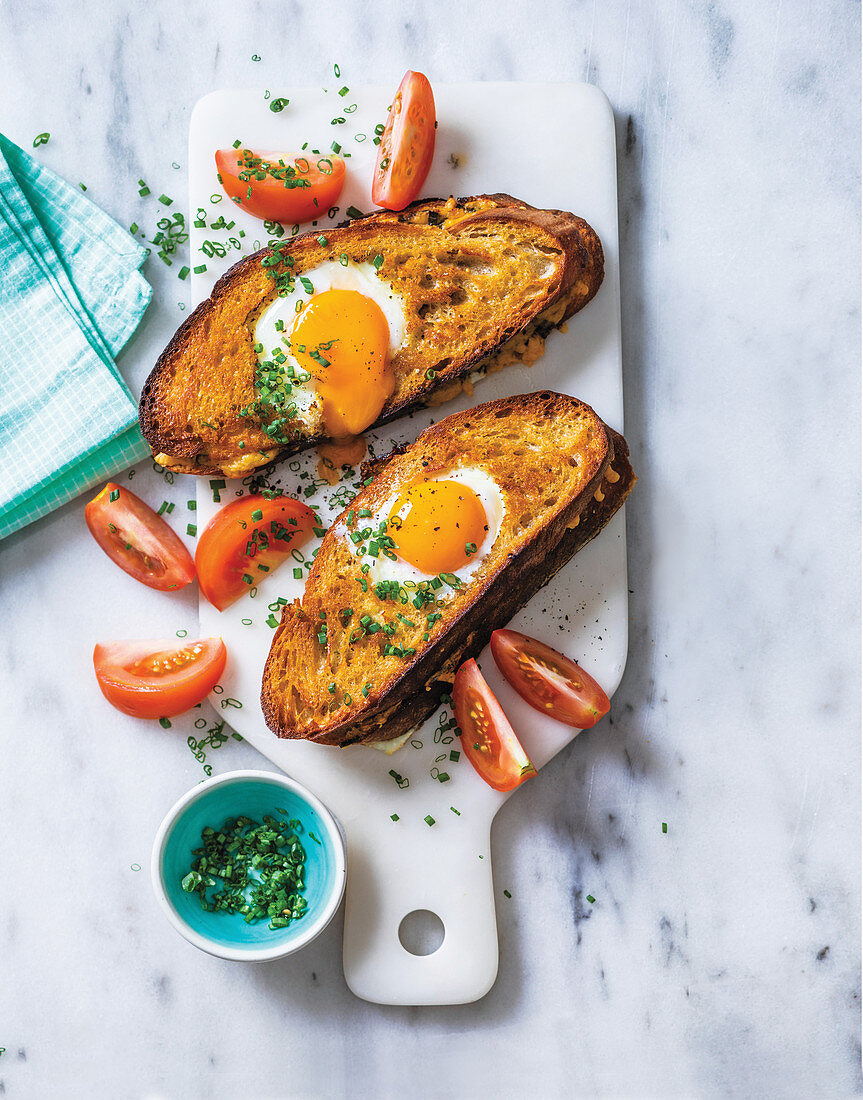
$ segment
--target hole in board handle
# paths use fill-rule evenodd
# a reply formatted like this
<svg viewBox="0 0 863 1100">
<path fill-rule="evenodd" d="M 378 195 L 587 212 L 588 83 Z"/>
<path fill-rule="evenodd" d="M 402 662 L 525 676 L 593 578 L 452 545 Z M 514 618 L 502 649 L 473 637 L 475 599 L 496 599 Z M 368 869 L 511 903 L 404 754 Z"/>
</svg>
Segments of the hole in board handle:
<svg viewBox="0 0 863 1100">
<path fill-rule="evenodd" d="M 400 923 L 398 933 L 400 942 L 406 951 L 416 956 L 426 956 L 435 953 L 442 945 L 445 935 L 445 928 L 440 918 L 430 910 L 414 910 L 406 915 Z"/>
</svg>

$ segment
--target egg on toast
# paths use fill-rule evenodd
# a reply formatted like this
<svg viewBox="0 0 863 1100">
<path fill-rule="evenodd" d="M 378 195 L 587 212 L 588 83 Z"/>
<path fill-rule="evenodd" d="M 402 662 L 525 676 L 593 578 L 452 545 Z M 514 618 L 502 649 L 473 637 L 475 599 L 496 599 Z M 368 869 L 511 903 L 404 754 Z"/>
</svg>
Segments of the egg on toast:
<svg viewBox="0 0 863 1100">
<path fill-rule="evenodd" d="M 381 211 L 334 230 L 315 231 L 263 250 L 233 266 L 175 334 L 144 385 L 139 410 L 141 429 L 159 463 L 174 471 L 242 477 L 261 465 L 328 440 L 348 438 L 456 392 L 465 377 L 521 360 L 530 363 L 540 356 L 548 333 L 592 300 L 603 279 L 603 252 L 598 236 L 583 219 L 562 211 L 537 209 L 504 194 L 460 199 L 422 200 L 400 213 Z"/>
<path fill-rule="evenodd" d="M 567 396 L 546 391 L 486 403 L 448 417 L 426 429 L 415 442 L 390 458 L 327 532 L 308 578 L 303 599 L 285 607 L 263 674 L 262 705 L 267 724 L 277 735 L 339 746 L 394 740 L 432 714 L 462 660 L 475 654 L 579 548 L 596 535 L 624 502 L 635 481 L 625 441 L 582 402 Z"/>
</svg>

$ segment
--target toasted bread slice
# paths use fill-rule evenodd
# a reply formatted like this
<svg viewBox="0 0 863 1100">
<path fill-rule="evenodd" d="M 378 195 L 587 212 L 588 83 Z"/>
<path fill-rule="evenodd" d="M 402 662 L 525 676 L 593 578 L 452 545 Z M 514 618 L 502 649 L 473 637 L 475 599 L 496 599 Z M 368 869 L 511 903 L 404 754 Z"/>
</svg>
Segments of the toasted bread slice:
<svg viewBox="0 0 863 1100">
<path fill-rule="evenodd" d="M 536 209 L 505 194 L 420 202 L 399 213 L 382 211 L 323 234 L 318 230 L 250 256 L 232 267 L 175 334 L 144 385 L 139 410 L 141 429 L 159 463 L 173 471 L 240 477 L 280 456 L 289 455 L 326 440 L 320 398 L 301 410 L 291 407 L 291 386 L 285 386 L 284 368 L 271 401 L 272 368 L 262 380 L 254 340 L 255 323 L 279 292 L 326 263 L 371 264 L 404 313 L 404 339 L 389 361 L 395 386 L 374 423 L 381 424 L 430 402 L 439 403 L 460 390 L 460 381 L 476 371 L 495 369 L 519 360 L 531 363 L 542 354 L 545 336 L 593 298 L 603 279 L 603 251 L 597 235 L 583 219 L 561 211 Z"/>
<path fill-rule="evenodd" d="M 493 401 L 448 417 L 424 431 L 415 443 L 392 457 L 340 516 L 325 537 L 308 578 L 303 599 L 285 607 L 263 674 L 262 705 L 268 726 L 281 737 L 307 739 L 336 746 L 392 740 L 420 723 L 433 712 L 461 660 L 478 653 L 491 637 L 583 545 L 596 535 L 622 504 L 635 481 L 624 439 L 605 425 L 591 408 L 574 398 L 546 391 Z M 434 578 L 435 587 L 372 583 L 375 572 L 362 573 L 364 564 L 372 562 L 372 541 L 380 559 L 379 519 L 404 487 L 449 475 L 470 470 L 472 478 L 492 479 L 500 494 L 501 510 L 476 571 L 460 585 L 453 573 Z M 379 576 L 395 565 L 385 561 Z"/>
</svg>

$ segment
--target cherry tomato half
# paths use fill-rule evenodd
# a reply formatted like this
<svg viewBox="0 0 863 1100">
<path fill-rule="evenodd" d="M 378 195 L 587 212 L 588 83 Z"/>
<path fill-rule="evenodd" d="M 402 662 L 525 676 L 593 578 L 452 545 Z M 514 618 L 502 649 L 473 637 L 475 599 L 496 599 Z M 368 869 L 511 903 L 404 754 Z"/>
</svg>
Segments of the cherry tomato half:
<svg viewBox="0 0 863 1100">
<path fill-rule="evenodd" d="M 478 773 L 490 786 L 499 791 L 510 791 L 535 774 L 536 770 L 521 745 L 498 701 L 483 677 L 475 660 L 469 659 L 458 669 L 452 691 L 455 717 L 461 732 L 461 748 Z"/>
<path fill-rule="evenodd" d="M 498 668 L 509 684 L 534 708 L 565 724 L 582 729 L 590 728 L 610 710 L 610 701 L 598 683 L 572 660 L 539 640 L 509 629 L 499 629 L 492 634 L 491 649 Z"/>
<path fill-rule="evenodd" d="M 292 551 L 307 541 L 316 525 L 314 513 L 308 506 L 290 497 L 267 498 L 258 495 L 240 497 L 222 508 L 209 523 L 199 539 L 195 557 L 201 591 L 210 603 L 220 610 L 224 610 L 285 561 Z"/>
<path fill-rule="evenodd" d="M 140 641 L 123 641 L 96 645 L 93 656 L 95 672 L 102 693 L 115 708 L 134 717 L 145 718 L 170 717 L 184 712 L 202 701 L 219 681 L 226 663 L 226 647 L 220 638 L 210 638 L 178 644 L 175 638 L 168 640 Z"/>
<path fill-rule="evenodd" d="M 392 210 L 401 210 L 418 196 L 427 176 L 432 162 L 436 138 L 434 97 L 430 83 L 423 74 L 407 70 L 392 104 L 381 140 L 372 185 L 371 198 L 376 205 Z"/>
<path fill-rule="evenodd" d="M 128 490 L 109 482 L 99 494 L 84 507 L 85 520 L 91 533 L 105 553 L 129 575 L 150 587 L 161 590 L 179 590 L 195 578 L 195 567 L 188 549 L 163 519 L 137 496 Z"/>
<path fill-rule="evenodd" d="M 323 216 L 339 197 L 345 180 L 345 161 L 332 152 L 321 156 L 271 152 L 255 152 L 244 148 L 218 150 L 215 155 L 216 166 L 223 189 L 244 210 L 262 220 L 301 223 Z"/>
</svg>

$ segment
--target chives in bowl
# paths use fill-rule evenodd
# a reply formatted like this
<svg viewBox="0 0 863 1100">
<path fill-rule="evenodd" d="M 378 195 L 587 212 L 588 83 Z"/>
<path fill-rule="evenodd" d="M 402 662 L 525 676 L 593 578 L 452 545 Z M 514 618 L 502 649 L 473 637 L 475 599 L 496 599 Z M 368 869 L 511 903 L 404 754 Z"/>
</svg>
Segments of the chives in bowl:
<svg viewBox="0 0 863 1100">
<path fill-rule="evenodd" d="M 262 771 L 239 771 L 216 776 L 198 785 L 181 798 L 164 819 L 155 839 L 152 862 L 152 880 L 157 899 L 170 922 L 188 941 L 203 950 L 226 959 L 252 961 L 274 960 L 298 950 L 322 932 L 339 908 L 344 892 L 346 861 L 344 838 L 334 816 L 313 794 L 286 775 Z"/>
</svg>

